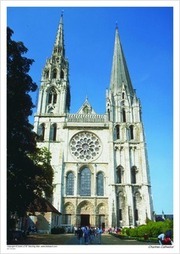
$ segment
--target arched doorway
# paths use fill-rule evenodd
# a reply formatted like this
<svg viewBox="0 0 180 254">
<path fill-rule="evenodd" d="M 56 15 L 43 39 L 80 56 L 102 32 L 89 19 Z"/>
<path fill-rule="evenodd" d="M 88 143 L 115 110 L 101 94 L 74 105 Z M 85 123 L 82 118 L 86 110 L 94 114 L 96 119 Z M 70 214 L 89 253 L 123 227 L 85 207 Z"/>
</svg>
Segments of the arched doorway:
<svg viewBox="0 0 180 254">
<path fill-rule="evenodd" d="M 84 226 L 82 227 L 86 226 L 90 226 L 90 214 L 81 214 L 80 216 L 81 220 L 80 223 L 81 227 Z"/>
<path fill-rule="evenodd" d="M 83 201 L 78 205 L 77 210 L 77 224 L 80 226 L 90 226 L 94 225 L 94 219 L 93 204 L 90 202 L 86 200 L 84 201 Z"/>
</svg>

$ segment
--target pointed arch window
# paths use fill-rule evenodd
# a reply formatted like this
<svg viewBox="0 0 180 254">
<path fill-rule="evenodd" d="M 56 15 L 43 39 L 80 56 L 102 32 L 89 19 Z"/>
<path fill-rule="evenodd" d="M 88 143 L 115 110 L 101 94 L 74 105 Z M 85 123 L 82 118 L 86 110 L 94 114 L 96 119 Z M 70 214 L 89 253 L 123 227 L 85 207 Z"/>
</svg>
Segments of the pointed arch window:
<svg viewBox="0 0 180 254">
<path fill-rule="evenodd" d="M 74 195 L 74 174 L 71 172 L 70 171 L 67 175 L 66 182 L 66 195 Z"/>
<path fill-rule="evenodd" d="M 45 137 L 45 124 L 44 123 L 40 124 L 40 125 L 38 129 L 38 134 L 40 141 L 44 141 Z"/>
<path fill-rule="evenodd" d="M 97 190 L 97 196 L 104 196 L 104 174 L 101 172 L 100 171 L 97 175 L 97 184 L 96 182 Z"/>
<path fill-rule="evenodd" d="M 131 182 L 132 184 L 136 184 L 136 177 L 137 167 L 135 166 L 134 165 L 131 169 Z"/>
<path fill-rule="evenodd" d="M 56 124 L 52 124 L 50 128 L 50 141 L 56 141 L 57 131 L 57 125 Z"/>
<path fill-rule="evenodd" d="M 85 168 L 81 170 L 80 175 L 80 196 L 90 196 L 91 194 L 91 172 L 89 168 Z"/>
<path fill-rule="evenodd" d="M 57 95 L 56 90 L 54 87 L 49 90 L 48 99 L 48 104 L 54 104 L 52 105 L 56 104 L 57 100 Z"/>
<path fill-rule="evenodd" d="M 122 166 L 118 166 L 117 169 L 116 174 L 117 172 L 117 183 L 122 183 L 122 180 L 123 168 Z"/>
</svg>

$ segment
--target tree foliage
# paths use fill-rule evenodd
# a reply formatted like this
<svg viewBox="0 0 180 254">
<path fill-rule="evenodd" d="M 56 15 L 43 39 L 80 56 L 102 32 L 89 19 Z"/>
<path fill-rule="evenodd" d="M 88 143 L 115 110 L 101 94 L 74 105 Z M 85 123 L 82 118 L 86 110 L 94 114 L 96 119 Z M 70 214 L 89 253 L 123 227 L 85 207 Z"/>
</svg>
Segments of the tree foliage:
<svg viewBox="0 0 180 254">
<path fill-rule="evenodd" d="M 36 193 L 38 196 L 42 196 L 42 194 L 46 193 L 46 197 L 51 197 L 53 188 L 52 186 L 53 176 L 53 170 L 50 164 L 51 156 L 49 150 L 45 147 L 42 148 L 37 148 L 35 152 L 35 153 L 30 154 L 30 158 L 32 159 L 34 163 L 39 169 L 41 173 L 36 178 L 36 185 L 37 183 Z"/>
<path fill-rule="evenodd" d="M 28 121 L 28 117 L 32 114 L 32 110 L 34 106 L 30 97 L 29 92 L 33 92 L 37 90 L 37 85 L 33 81 L 31 77 L 28 74 L 30 67 L 34 61 L 22 56 L 27 53 L 27 49 L 22 42 L 16 42 L 11 39 L 13 32 L 9 27 L 7 30 L 7 141 L 9 154 L 13 154 L 16 149 L 25 153 L 33 151 L 36 145 L 33 132 L 31 131 L 33 127 Z"/>
<path fill-rule="evenodd" d="M 9 28 L 7 28 L 7 204 L 8 216 L 11 212 L 15 212 L 19 215 L 23 215 L 25 213 L 28 206 L 37 196 L 41 196 L 44 194 L 49 196 L 52 192 L 52 185 L 53 171 L 50 165 L 50 155 L 47 150 L 41 150 L 36 147 L 36 135 L 33 131 L 33 127 L 29 122 L 28 117 L 32 114 L 32 110 L 34 106 L 31 98 L 28 92 L 33 92 L 37 90 L 37 85 L 33 81 L 29 74 L 28 75 L 31 66 L 34 61 L 25 57 L 24 55 L 28 51 L 22 42 L 17 42 L 12 39 L 13 31 Z"/>
</svg>

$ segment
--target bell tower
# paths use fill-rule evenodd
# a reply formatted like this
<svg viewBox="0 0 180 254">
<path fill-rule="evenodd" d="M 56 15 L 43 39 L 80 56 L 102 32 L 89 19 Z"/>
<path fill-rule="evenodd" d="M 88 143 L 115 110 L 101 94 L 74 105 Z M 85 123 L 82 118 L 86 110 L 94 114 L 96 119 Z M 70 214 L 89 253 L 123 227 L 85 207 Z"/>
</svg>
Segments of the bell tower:
<svg viewBox="0 0 180 254">
<path fill-rule="evenodd" d="M 112 186 L 112 202 L 114 206 L 116 217 L 115 219 L 118 226 L 127 225 L 138 225 L 144 223 L 147 217 L 152 218 L 152 205 L 149 169 L 144 131 L 144 129 L 141 117 L 141 106 L 140 101 L 137 97 L 132 85 L 125 57 L 123 51 L 117 26 L 116 26 L 113 58 L 109 90 L 106 93 L 106 110 L 110 127 L 111 139 L 113 145 L 112 154 L 112 164 L 110 168 L 114 168 L 114 172 L 111 176 Z"/>
<path fill-rule="evenodd" d="M 69 75 L 69 65 L 67 60 L 65 57 L 64 36 L 63 23 L 63 15 L 61 15 L 60 22 L 59 24 L 55 41 L 51 57 L 47 60 L 44 68 L 42 73 L 41 84 L 39 95 L 38 105 L 37 110 L 37 115 L 41 115 L 48 114 L 62 116 L 69 112 L 70 104 L 70 100 Z"/>
</svg>

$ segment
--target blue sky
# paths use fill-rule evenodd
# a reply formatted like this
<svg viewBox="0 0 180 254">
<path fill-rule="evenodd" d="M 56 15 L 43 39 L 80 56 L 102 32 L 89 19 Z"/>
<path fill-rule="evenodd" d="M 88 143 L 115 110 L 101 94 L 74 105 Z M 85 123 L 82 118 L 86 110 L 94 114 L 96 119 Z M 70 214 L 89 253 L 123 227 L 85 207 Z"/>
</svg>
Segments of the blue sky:
<svg viewBox="0 0 180 254">
<path fill-rule="evenodd" d="M 118 24 L 121 40 L 133 86 L 136 90 L 137 96 L 140 98 L 142 106 L 142 115 L 145 131 L 149 162 L 154 208 L 156 214 L 161 214 L 162 210 L 167 214 L 173 214 L 173 9 L 170 7 L 70 7 L 66 8 L 56 7 L 9 7 L 7 13 L 7 24 L 14 32 L 13 40 L 22 41 L 28 49 L 27 57 L 36 60 L 31 68 L 30 75 L 37 84 L 40 85 L 41 74 L 47 58 L 51 56 L 62 9 L 64 12 L 64 25 L 66 56 L 69 60 L 70 70 L 71 102 L 71 113 L 77 112 L 87 96 L 89 101 L 96 112 L 101 113 L 105 113 L 105 90 L 109 87 L 114 43 L 115 29 L 116 23 Z M 35 105 L 37 101 L 37 92 L 32 95 Z M 33 116 L 29 119 L 33 124 Z"/>
</svg>

